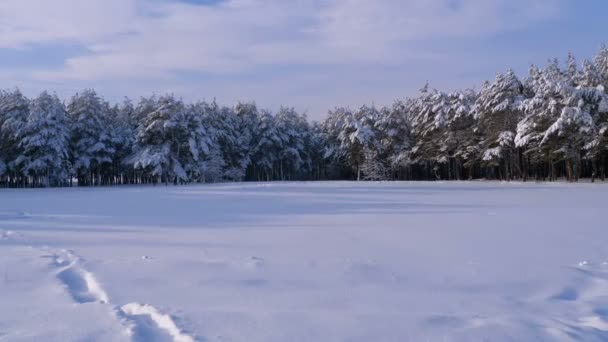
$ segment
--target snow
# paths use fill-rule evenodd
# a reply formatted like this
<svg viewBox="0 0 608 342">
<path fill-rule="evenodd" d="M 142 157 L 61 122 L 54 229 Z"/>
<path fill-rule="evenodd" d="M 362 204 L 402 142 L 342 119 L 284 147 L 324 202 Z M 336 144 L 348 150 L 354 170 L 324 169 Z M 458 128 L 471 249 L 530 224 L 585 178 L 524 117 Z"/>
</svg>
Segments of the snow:
<svg viewBox="0 0 608 342">
<path fill-rule="evenodd" d="M 160 328 L 165 330 L 175 342 L 192 342 L 195 340 L 190 336 L 182 333 L 173 320 L 169 315 L 161 314 L 157 309 L 150 305 L 143 305 L 136 303 L 125 304 L 121 309 L 121 311 L 130 316 L 138 316 L 145 315 L 150 316 L 151 320 Z"/>
<path fill-rule="evenodd" d="M 377 183 L 321 182 L 317 183 L 261 183 L 184 186 L 0 190 L 0 341 L 501 341 L 604 341 L 608 339 L 608 236 L 604 221 L 608 188 L 603 184 L 456 182 L 381 182 Z"/>
</svg>

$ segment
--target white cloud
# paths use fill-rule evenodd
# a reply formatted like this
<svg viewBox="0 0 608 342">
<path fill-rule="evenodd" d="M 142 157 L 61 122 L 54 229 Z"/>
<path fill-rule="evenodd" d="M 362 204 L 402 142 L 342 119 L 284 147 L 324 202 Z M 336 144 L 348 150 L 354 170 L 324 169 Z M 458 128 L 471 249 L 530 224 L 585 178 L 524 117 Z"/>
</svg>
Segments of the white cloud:
<svg viewBox="0 0 608 342">
<path fill-rule="evenodd" d="M 544 20 L 557 17 L 563 0 L 227 0 L 211 5 L 195 5 L 172 0 L 0 0 L 0 48 L 29 49 L 39 44 L 49 45 L 66 43 L 85 46 L 89 52 L 68 57 L 62 67 L 26 67 L 15 72 L 1 73 L 0 80 L 29 89 L 34 93 L 46 87 L 66 96 L 79 88 L 92 86 L 116 99 L 122 95 L 137 96 L 152 92 L 174 91 L 191 99 L 217 95 L 218 100 L 230 103 L 237 99 L 256 100 L 263 106 L 275 107 L 283 103 L 310 110 L 317 119 L 332 105 L 357 105 L 367 102 L 383 103 L 416 89 L 434 73 L 446 72 L 446 64 L 458 63 L 452 58 L 464 52 L 454 51 L 448 56 L 437 44 L 459 38 L 479 38 L 511 30 L 529 28 Z M 449 87 L 458 82 L 467 86 L 474 81 L 459 77 L 436 85 Z M 210 75 L 212 82 L 201 76 L 183 77 L 183 72 L 193 75 Z M 409 64 L 417 66 L 404 70 L 403 66 Z M 426 65 L 425 72 L 420 72 L 421 65 Z M 308 66 L 299 72 L 297 66 Z"/>
<path fill-rule="evenodd" d="M 131 20 L 135 17 L 135 0 L 52 0 L 2 0 L 0 4 L 0 47 L 17 48 L 23 48 L 30 44 L 50 43 L 63 41 L 78 42 L 85 44 L 94 44 L 129 29 Z"/>
<path fill-rule="evenodd" d="M 409 42 L 429 38 L 481 35 L 523 27 L 555 15 L 559 7 L 558 0 L 312 0 L 228 0 L 212 6 L 195 5 L 173 1 L 99 0 L 3 0 L 0 4 L 0 47 L 22 48 L 32 44 L 66 41 L 84 44 L 92 52 L 68 59 L 62 70 L 42 70 L 35 73 L 36 78 L 92 80 L 126 78 L 167 78 L 174 71 L 235 72 L 261 65 L 292 64 L 397 63 L 420 52 L 408 50 Z"/>
</svg>

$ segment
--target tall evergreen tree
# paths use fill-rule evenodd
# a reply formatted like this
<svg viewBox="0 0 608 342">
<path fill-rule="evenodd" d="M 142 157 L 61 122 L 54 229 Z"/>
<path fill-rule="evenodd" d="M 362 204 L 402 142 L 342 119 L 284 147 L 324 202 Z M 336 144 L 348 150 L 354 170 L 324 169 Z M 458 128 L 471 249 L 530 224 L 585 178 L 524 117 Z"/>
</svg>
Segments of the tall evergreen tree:
<svg viewBox="0 0 608 342">
<path fill-rule="evenodd" d="M 483 138 L 481 142 L 482 160 L 487 167 L 498 168 L 498 173 L 505 179 L 511 179 L 513 175 L 520 173 L 515 152 L 515 145 L 514 141 L 518 122 L 522 118 L 523 86 L 511 68 L 504 74 L 497 74 L 495 81 L 482 88 L 476 101 L 476 112 L 479 123 L 479 131 Z"/>
<path fill-rule="evenodd" d="M 4 91 L 0 92 L 0 184 L 3 177 L 8 185 L 15 185 L 23 175 L 21 171 L 14 162 L 23 153 L 20 143 L 27 118 L 29 114 L 29 100 L 18 90 L 13 91 Z"/>
<path fill-rule="evenodd" d="M 65 185 L 69 182 L 70 174 L 69 151 L 69 130 L 67 114 L 62 103 L 56 96 L 44 92 L 31 102 L 29 112 L 26 123 L 22 129 L 20 136 L 20 147 L 23 153 L 16 158 L 15 164 L 20 168 L 30 184 L 34 186 L 56 186 Z"/>
<path fill-rule="evenodd" d="M 67 107 L 71 123 L 71 160 L 76 178 L 77 177 L 79 185 L 97 185 L 101 184 L 105 172 L 105 168 L 111 165 L 115 150 L 113 146 L 109 120 L 110 116 L 109 106 L 98 96 L 94 90 L 88 89 L 74 96 L 69 103 Z"/>
<path fill-rule="evenodd" d="M 166 95 L 159 98 L 155 109 L 147 115 L 138 128 L 136 144 L 136 151 L 131 160 L 134 166 L 147 172 L 159 182 L 183 183 L 202 178 L 203 164 L 203 155 L 208 152 L 209 139 L 202 125 L 202 117 L 192 108 L 185 105 L 182 101 L 177 99 L 172 95 Z"/>
<path fill-rule="evenodd" d="M 391 173 L 395 177 L 399 178 L 400 172 L 409 165 L 411 151 L 413 142 L 411 122 L 408 113 L 407 103 L 401 101 L 397 101 L 389 108 L 382 108 L 380 112 L 374 128 L 381 153 L 380 159 L 384 160 L 388 168 L 387 172 Z"/>
</svg>

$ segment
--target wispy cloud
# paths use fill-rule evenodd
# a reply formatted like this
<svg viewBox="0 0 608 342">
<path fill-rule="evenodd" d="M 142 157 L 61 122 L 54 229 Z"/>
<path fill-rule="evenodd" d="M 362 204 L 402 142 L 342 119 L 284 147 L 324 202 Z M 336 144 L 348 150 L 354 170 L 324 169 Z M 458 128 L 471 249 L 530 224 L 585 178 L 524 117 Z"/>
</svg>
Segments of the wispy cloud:
<svg viewBox="0 0 608 342">
<path fill-rule="evenodd" d="M 431 49 L 418 49 L 420 41 L 482 37 L 505 31 L 522 29 L 559 15 L 562 0 L 292 0 L 85 0 L 1 0 L 0 5 L 0 49 L 30 49 L 41 44 L 80 44 L 85 52 L 68 57 L 60 67 L 41 67 L 28 73 L 29 80 L 76 82 L 135 81 L 140 82 L 152 80 L 169 84 L 179 83 L 179 75 L 189 72 L 219 75 L 243 74 L 267 67 L 288 68 L 292 66 L 398 66 L 417 59 L 444 58 Z M 319 70 L 320 76 L 307 77 L 304 81 L 328 77 Z M 271 83 L 285 84 L 288 80 L 275 80 Z"/>
<path fill-rule="evenodd" d="M 67 59 L 63 69 L 37 72 L 37 77 L 84 79 L 150 77 L 169 77 L 175 71 L 233 72 L 266 64 L 390 63 L 408 56 L 406 52 L 409 42 L 428 38 L 479 35 L 520 28 L 556 15 L 559 9 L 557 0 L 381 0 L 377 1 L 359 0 L 230 0 L 201 5 L 192 2 L 116 0 L 4 0 L 0 5 L 0 47 L 23 48 L 31 44 L 65 41 L 73 41 L 85 45 L 89 53 Z"/>
</svg>

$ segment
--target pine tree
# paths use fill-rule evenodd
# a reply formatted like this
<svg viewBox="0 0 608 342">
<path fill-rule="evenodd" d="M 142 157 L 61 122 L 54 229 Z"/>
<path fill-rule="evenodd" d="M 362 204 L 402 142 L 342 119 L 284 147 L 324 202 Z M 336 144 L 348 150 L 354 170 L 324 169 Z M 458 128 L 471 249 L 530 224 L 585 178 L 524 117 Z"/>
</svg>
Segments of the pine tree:
<svg viewBox="0 0 608 342">
<path fill-rule="evenodd" d="M 565 77 L 570 81 L 570 85 L 575 87 L 578 86 L 581 80 L 581 76 L 578 67 L 576 59 L 572 53 L 568 53 L 567 63 L 566 61 L 567 68 L 565 72 Z"/>
<path fill-rule="evenodd" d="M 468 178 L 472 178 L 473 174 L 472 170 L 477 163 L 480 156 L 480 143 L 477 120 L 474 110 L 474 105 L 478 95 L 472 90 L 466 90 L 464 91 L 459 91 L 449 94 L 448 99 L 449 104 L 447 130 L 445 138 L 448 154 L 451 158 L 451 163 L 453 166 L 448 168 L 448 177 L 451 178 L 461 179 L 465 176 L 462 168 L 468 169 Z"/>
<path fill-rule="evenodd" d="M 181 153 L 179 157 L 180 162 L 183 166 L 188 176 L 188 180 L 199 182 L 205 180 L 205 173 L 209 171 L 207 160 L 211 153 L 213 143 L 213 139 L 204 126 L 202 113 L 196 110 L 197 108 L 193 106 L 188 106 L 185 111 L 181 112 L 176 118 L 176 130 L 175 135 L 180 145 L 179 150 Z"/>
<path fill-rule="evenodd" d="M 411 116 L 412 126 L 415 143 L 412 149 L 412 162 L 423 165 L 425 178 L 441 179 L 441 168 L 447 164 L 448 158 L 446 141 L 443 138 L 448 121 L 449 105 L 447 94 L 434 89 L 430 90 L 427 83 L 420 91 L 420 95 L 415 99 L 409 103 L 409 115 Z"/>
<path fill-rule="evenodd" d="M 513 175 L 519 173 L 515 151 L 515 140 L 517 124 L 522 117 L 523 85 L 511 69 L 504 74 L 497 74 L 495 81 L 482 88 L 477 98 L 475 111 L 479 122 L 479 129 L 483 137 L 481 141 L 481 153 L 483 164 L 490 169 L 491 174 L 495 167 L 503 179 L 511 179 Z"/>
<path fill-rule="evenodd" d="M 366 146 L 363 153 L 364 159 L 361 166 L 361 171 L 363 175 L 363 180 L 374 181 L 382 181 L 387 179 L 387 171 L 380 157 L 380 155 L 376 149 L 370 146 Z"/>
<path fill-rule="evenodd" d="M 88 89 L 79 94 L 77 94 L 72 98 L 67 107 L 71 123 L 71 160 L 79 185 L 100 185 L 105 172 L 104 168 L 112 164 L 112 158 L 115 152 L 113 147 L 109 121 L 110 115 L 109 105 L 98 96 L 94 90 Z"/>
<path fill-rule="evenodd" d="M 599 71 L 593 62 L 585 60 L 580 78 L 580 84 L 576 91 L 575 95 L 579 101 L 578 106 L 580 110 L 590 115 L 592 122 L 593 129 L 589 129 L 589 134 L 584 137 L 586 143 L 583 149 L 585 154 L 584 156 L 586 160 L 590 160 L 592 164 L 592 181 L 599 175 L 603 179 L 605 178 L 604 159 L 606 150 L 608 149 L 608 94 L 606 94 Z"/>
<path fill-rule="evenodd" d="M 355 176 L 357 180 L 361 180 L 361 167 L 364 160 L 364 149 L 371 144 L 375 140 L 373 128 L 374 123 L 377 112 L 376 108 L 364 106 L 354 113 L 347 109 L 340 110 L 343 116 L 341 131 L 338 137 L 340 144 L 340 154 L 344 157 L 348 167 L 355 172 Z"/>
<path fill-rule="evenodd" d="M 558 158 L 566 161 L 567 173 L 569 180 L 577 180 L 579 176 L 580 154 L 583 148 L 588 141 L 588 137 L 594 134 L 595 128 L 592 117 L 583 97 L 584 92 L 578 91 L 570 87 L 564 86 L 563 92 L 564 100 L 563 106 L 560 114 L 545 132 L 539 145 L 550 145 L 552 149 L 551 154 Z"/>
<path fill-rule="evenodd" d="M 600 75 L 602 80 L 602 84 L 605 90 L 608 89 L 608 45 L 603 45 L 598 53 L 595 57 L 595 64 Z"/>
<path fill-rule="evenodd" d="M 389 167 L 390 173 L 394 175 L 400 173 L 400 171 L 409 166 L 410 156 L 413 143 L 412 130 L 410 119 L 407 109 L 407 104 L 402 101 L 397 101 L 389 108 L 382 108 L 379 113 L 379 117 L 374 126 L 376 137 L 382 152 L 381 159 L 384 160 Z"/>
<path fill-rule="evenodd" d="M 517 134 L 515 140 L 516 146 L 524 149 L 528 164 L 542 165 L 541 169 L 549 169 L 548 175 L 550 179 L 556 178 L 556 155 L 553 153 L 557 150 L 545 136 L 548 129 L 559 117 L 565 104 L 563 89 L 569 81 L 561 71 L 556 59 L 550 61 L 545 69 L 541 70 L 533 66 L 530 71 L 528 86 L 534 95 L 524 101 L 523 106 L 525 117 L 518 123 Z M 546 175 L 546 172 L 539 172 Z"/>
<path fill-rule="evenodd" d="M 234 137 L 234 151 L 232 167 L 229 173 L 230 179 L 239 181 L 245 179 L 248 170 L 252 164 L 252 158 L 251 151 L 255 143 L 253 139 L 255 130 L 258 124 L 259 116 L 258 108 L 255 103 L 238 103 L 234 109 L 234 118 L 235 130 L 233 131 Z"/>
<path fill-rule="evenodd" d="M 18 90 L 12 91 L 4 91 L 0 92 L 0 184 L 5 177 L 7 185 L 16 185 L 23 175 L 20 169 L 15 165 L 15 161 L 23 152 L 20 146 L 20 142 L 25 124 L 29 113 L 29 100 Z"/>
<path fill-rule="evenodd" d="M 29 179 L 29 183 L 33 186 L 59 186 L 68 184 L 70 176 L 69 149 L 69 131 L 67 115 L 62 103 L 56 96 L 44 92 L 31 103 L 27 121 L 21 132 L 20 148 L 24 152 L 16 159 L 15 163 Z"/>
<path fill-rule="evenodd" d="M 269 181 L 274 179 L 275 170 L 279 160 L 279 154 L 282 149 L 283 140 L 279 135 L 278 129 L 276 125 L 275 118 L 269 111 L 263 111 L 260 115 L 259 122 L 255 135 L 254 140 L 256 143 L 253 148 L 252 155 L 255 168 L 255 177 L 259 180 L 264 180 Z"/>
<path fill-rule="evenodd" d="M 281 180 L 291 179 L 297 177 L 299 172 L 306 173 L 310 166 L 307 162 L 307 157 L 304 150 L 305 144 L 306 119 L 301 118 L 294 108 L 281 107 L 275 117 L 278 134 L 280 141 L 280 149 L 278 154 L 279 164 L 279 169 Z"/>
<path fill-rule="evenodd" d="M 186 107 L 182 101 L 177 99 L 172 95 L 166 95 L 159 98 L 154 110 L 145 117 L 138 128 L 135 153 L 130 159 L 136 169 L 140 169 L 148 173 L 159 182 L 179 184 L 195 180 L 200 177 L 203 169 L 202 160 L 202 154 L 208 152 L 208 141 L 202 123 L 202 118 L 191 108 Z"/>
<path fill-rule="evenodd" d="M 120 105 L 116 105 L 111 108 L 108 113 L 109 117 L 108 123 L 109 125 L 108 129 L 113 150 L 115 151 L 112 157 L 112 163 L 110 169 L 112 176 L 113 174 L 112 182 L 122 184 L 135 182 L 135 178 L 132 171 L 133 166 L 128 163 L 128 158 L 133 152 L 137 127 L 134 117 L 135 108 L 130 100 L 126 98 Z"/>
</svg>

